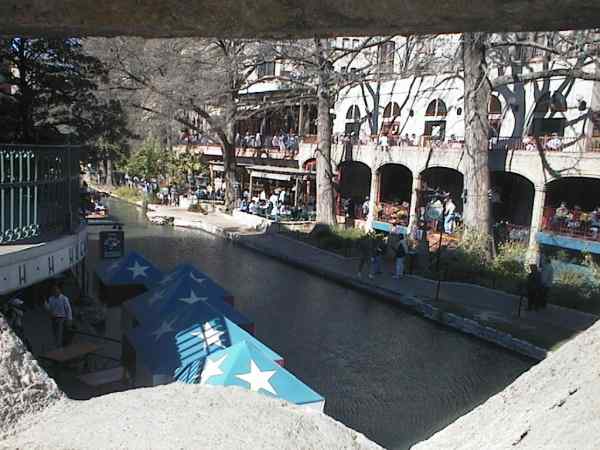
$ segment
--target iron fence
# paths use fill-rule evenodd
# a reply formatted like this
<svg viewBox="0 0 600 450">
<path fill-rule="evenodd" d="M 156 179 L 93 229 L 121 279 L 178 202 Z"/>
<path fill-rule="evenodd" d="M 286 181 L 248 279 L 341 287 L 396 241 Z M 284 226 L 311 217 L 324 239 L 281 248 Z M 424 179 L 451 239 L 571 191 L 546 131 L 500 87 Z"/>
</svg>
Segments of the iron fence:
<svg viewBox="0 0 600 450">
<path fill-rule="evenodd" d="M 69 146 L 41 146 L 0 144 L 0 245 L 39 238 L 72 230 L 79 223 L 80 187 L 80 148 Z"/>
</svg>

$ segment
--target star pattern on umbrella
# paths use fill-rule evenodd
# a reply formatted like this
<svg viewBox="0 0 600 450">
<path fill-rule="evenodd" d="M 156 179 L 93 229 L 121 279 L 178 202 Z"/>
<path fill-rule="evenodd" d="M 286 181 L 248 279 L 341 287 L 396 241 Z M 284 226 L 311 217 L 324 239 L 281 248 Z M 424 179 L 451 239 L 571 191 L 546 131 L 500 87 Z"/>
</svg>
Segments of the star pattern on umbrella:
<svg viewBox="0 0 600 450">
<path fill-rule="evenodd" d="M 202 330 L 200 330 L 189 333 L 193 336 L 197 337 L 204 342 L 205 350 L 207 352 L 212 345 L 225 349 L 227 347 L 221 338 L 225 333 L 225 330 L 220 330 L 214 327 L 210 322 L 207 322 L 202 325 Z"/>
<path fill-rule="evenodd" d="M 256 392 L 262 389 L 273 394 L 273 395 L 277 395 L 275 390 L 269 381 L 277 371 L 261 371 L 255 362 L 251 358 L 250 363 L 250 372 L 243 374 L 236 375 L 236 377 L 246 382 L 250 385 L 250 390 Z"/>
<path fill-rule="evenodd" d="M 152 305 L 164 297 L 165 293 L 164 291 L 156 291 L 152 296 L 148 297 L 148 302 L 151 306 Z"/>
<path fill-rule="evenodd" d="M 206 278 L 197 277 L 193 274 L 195 273 L 190 273 L 189 275 L 191 279 L 197 283 L 201 284 L 205 282 L 206 280 Z"/>
<path fill-rule="evenodd" d="M 151 268 L 149 267 L 151 266 L 144 266 L 142 265 L 137 261 L 136 260 L 132 266 L 126 269 L 132 272 L 132 278 L 134 279 L 138 277 L 139 276 L 143 277 L 147 277 L 146 271 Z"/>
<path fill-rule="evenodd" d="M 223 355 L 223 356 L 215 361 L 211 360 L 208 356 L 205 360 L 204 368 L 201 373 L 200 384 L 206 384 L 211 377 L 221 375 L 224 373 L 220 367 L 227 357 L 227 355 Z"/>
<path fill-rule="evenodd" d="M 195 290 L 190 290 L 190 295 L 187 297 L 183 297 L 178 299 L 178 300 L 188 304 L 191 305 L 196 303 L 200 301 L 206 302 L 208 299 L 207 297 L 198 297 L 194 291 Z"/>
<path fill-rule="evenodd" d="M 151 335 L 155 336 L 155 341 L 158 342 L 162 337 L 164 335 L 175 331 L 172 327 L 176 320 L 177 319 L 173 319 L 171 322 L 163 321 L 158 329 L 156 329 Z"/>
</svg>

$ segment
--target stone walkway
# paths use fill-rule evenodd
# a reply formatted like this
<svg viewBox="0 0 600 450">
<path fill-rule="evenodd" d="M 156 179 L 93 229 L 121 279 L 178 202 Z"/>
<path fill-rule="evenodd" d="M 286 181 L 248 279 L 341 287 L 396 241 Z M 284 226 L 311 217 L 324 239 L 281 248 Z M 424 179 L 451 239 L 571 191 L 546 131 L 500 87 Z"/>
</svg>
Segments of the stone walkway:
<svg viewBox="0 0 600 450">
<path fill-rule="evenodd" d="M 239 219 L 220 213 L 201 214 L 188 212 L 181 209 L 161 207 L 158 211 L 149 212 L 148 215 L 165 215 L 176 217 L 175 225 L 200 229 L 232 239 L 238 244 L 334 281 L 389 301 L 407 306 L 419 314 L 461 330 L 481 337 L 538 359 L 544 358 L 546 354 L 593 324 L 599 318 L 593 315 L 552 305 L 542 311 L 534 312 L 526 311 L 526 299 L 518 316 L 520 298 L 503 292 L 465 283 L 441 282 L 439 299 L 435 301 L 436 281 L 408 275 L 399 280 L 391 278 L 391 261 L 384 265 L 384 273 L 371 280 L 366 277 L 359 278 L 357 274 L 358 260 L 354 258 L 347 258 L 320 249 L 278 233 L 259 233 L 252 227 L 242 224 Z"/>
</svg>

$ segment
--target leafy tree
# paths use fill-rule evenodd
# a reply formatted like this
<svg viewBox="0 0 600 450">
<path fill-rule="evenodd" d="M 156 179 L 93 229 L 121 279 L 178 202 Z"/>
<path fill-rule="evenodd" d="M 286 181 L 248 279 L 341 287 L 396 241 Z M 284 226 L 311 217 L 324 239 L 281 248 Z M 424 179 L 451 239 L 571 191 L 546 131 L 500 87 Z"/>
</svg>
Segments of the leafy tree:
<svg viewBox="0 0 600 450">
<path fill-rule="evenodd" d="M 148 138 L 143 143 L 135 152 L 133 152 L 126 165 L 126 169 L 131 176 L 136 176 L 147 179 L 153 178 L 157 178 L 163 173 L 168 164 L 168 154 L 160 144 L 159 140 L 154 138 Z"/>
<path fill-rule="evenodd" d="M 5 65 L 3 76 L 6 83 L 14 87 L 10 92 L 6 93 L 0 107 L 0 121 L 3 125 L 2 130 L 2 140 L 26 143 L 39 143 L 64 142 L 67 134 L 71 142 L 87 142 L 98 128 L 94 124 L 96 117 L 90 113 L 98 110 L 103 105 L 94 94 L 97 87 L 97 80 L 103 73 L 103 67 L 99 60 L 84 54 L 78 39 L 13 38 L 0 40 L 0 59 Z"/>
</svg>

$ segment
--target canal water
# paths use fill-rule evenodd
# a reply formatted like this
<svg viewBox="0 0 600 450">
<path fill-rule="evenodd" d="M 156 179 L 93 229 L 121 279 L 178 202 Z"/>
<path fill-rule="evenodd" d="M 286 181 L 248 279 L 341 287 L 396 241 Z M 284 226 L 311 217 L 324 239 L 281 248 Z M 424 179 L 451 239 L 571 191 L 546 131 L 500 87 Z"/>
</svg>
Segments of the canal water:
<svg viewBox="0 0 600 450">
<path fill-rule="evenodd" d="M 236 307 L 256 322 L 256 336 L 286 359 L 286 368 L 326 398 L 325 412 L 335 419 L 361 432 L 381 445 L 391 449 L 405 449 L 436 432 L 501 390 L 535 363 L 531 360 L 435 324 L 396 307 L 239 247 L 232 243 L 203 232 L 150 225 L 145 220 L 141 210 L 116 200 L 109 200 L 110 215 L 125 224 L 127 250 L 137 250 L 166 272 L 179 263 L 192 263 L 234 294 Z M 97 230 L 91 229 L 90 258 L 97 258 Z"/>
</svg>

